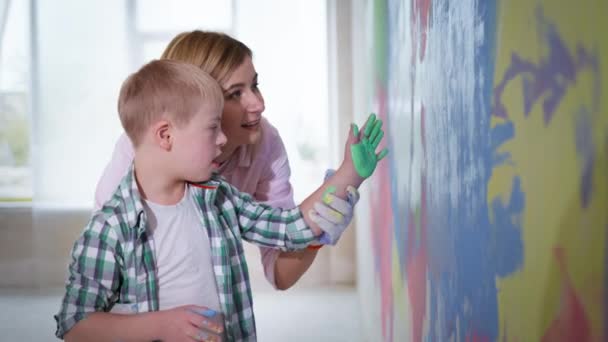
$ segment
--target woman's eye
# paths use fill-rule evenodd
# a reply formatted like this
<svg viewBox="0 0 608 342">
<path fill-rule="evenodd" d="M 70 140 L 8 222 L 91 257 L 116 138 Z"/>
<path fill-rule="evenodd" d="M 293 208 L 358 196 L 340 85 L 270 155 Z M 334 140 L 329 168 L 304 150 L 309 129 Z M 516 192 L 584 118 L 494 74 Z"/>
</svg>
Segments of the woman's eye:
<svg viewBox="0 0 608 342">
<path fill-rule="evenodd" d="M 242 94 L 240 90 L 238 91 L 236 91 L 228 95 L 228 98 L 231 99 L 236 99 L 240 98 L 241 94 Z"/>
</svg>

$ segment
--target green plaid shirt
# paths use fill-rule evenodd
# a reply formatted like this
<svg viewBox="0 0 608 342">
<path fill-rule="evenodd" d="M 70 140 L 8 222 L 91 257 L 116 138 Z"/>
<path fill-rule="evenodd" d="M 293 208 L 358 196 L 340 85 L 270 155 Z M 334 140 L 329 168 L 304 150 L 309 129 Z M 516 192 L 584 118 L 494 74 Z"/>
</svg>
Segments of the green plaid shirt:
<svg viewBox="0 0 608 342">
<path fill-rule="evenodd" d="M 99 211 L 95 212 L 72 249 L 65 295 L 59 313 L 54 316 L 57 323 L 56 336 L 60 338 L 79 321 L 94 312 L 109 312 L 115 304 L 130 305 L 133 313 L 159 310 L 159 287 L 156 269 L 154 245 L 151 234 L 146 229 L 147 219 L 132 169 L 124 178 L 111 199 Z M 225 322 L 227 337 L 229 341 L 256 340 L 256 333 L 248 271 L 242 244 L 243 239 L 263 246 L 289 250 L 303 249 L 316 238 L 305 222 L 299 208 L 284 210 L 257 203 L 248 194 L 242 193 L 218 176 L 214 176 L 210 181 L 200 184 L 189 184 L 202 218 L 201 227 L 209 236 L 213 268 Z"/>
</svg>

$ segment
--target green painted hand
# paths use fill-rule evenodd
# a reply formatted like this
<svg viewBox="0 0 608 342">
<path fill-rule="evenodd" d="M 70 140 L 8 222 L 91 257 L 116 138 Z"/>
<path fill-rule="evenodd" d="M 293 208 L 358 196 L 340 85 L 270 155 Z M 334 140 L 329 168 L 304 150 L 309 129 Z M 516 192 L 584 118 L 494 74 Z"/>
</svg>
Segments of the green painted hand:
<svg viewBox="0 0 608 342">
<path fill-rule="evenodd" d="M 382 128 L 382 120 L 376 118 L 375 114 L 371 114 L 366 123 L 362 138 L 358 143 L 351 145 L 351 154 L 354 166 L 359 176 L 363 178 L 367 178 L 373 174 L 378 162 L 388 154 L 388 149 L 386 148 L 377 154 L 375 152 L 384 135 Z M 357 124 L 352 124 L 353 135 L 358 139 L 359 131 Z"/>
</svg>

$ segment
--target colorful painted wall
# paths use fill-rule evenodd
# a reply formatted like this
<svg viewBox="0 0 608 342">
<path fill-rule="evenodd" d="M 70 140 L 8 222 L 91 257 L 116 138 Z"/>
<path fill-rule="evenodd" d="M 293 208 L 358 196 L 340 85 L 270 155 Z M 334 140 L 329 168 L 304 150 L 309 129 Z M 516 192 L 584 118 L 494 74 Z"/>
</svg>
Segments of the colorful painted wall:
<svg viewBox="0 0 608 342">
<path fill-rule="evenodd" d="M 356 74 L 364 101 L 357 121 L 362 123 L 369 111 L 375 111 L 386 123 L 390 156 L 369 183 L 358 214 L 359 288 L 368 340 L 377 341 L 608 341 L 608 99 L 608 1 L 579 0 L 504 0 L 358 0 L 354 21 L 363 27 L 354 37 L 359 44 Z"/>
</svg>

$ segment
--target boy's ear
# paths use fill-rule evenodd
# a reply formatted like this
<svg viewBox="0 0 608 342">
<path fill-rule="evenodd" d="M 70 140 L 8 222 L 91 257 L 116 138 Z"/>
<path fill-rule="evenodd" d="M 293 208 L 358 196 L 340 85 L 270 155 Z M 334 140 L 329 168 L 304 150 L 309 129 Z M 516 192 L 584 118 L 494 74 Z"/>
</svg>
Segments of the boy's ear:
<svg viewBox="0 0 608 342">
<path fill-rule="evenodd" d="M 170 151 L 172 146 L 173 140 L 173 127 L 169 121 L 161 120 L 156 123 L 152 126 L 154 137 L 154 139 L 158 146 L 162 148 L 163 150 Z"/>
</svg>

